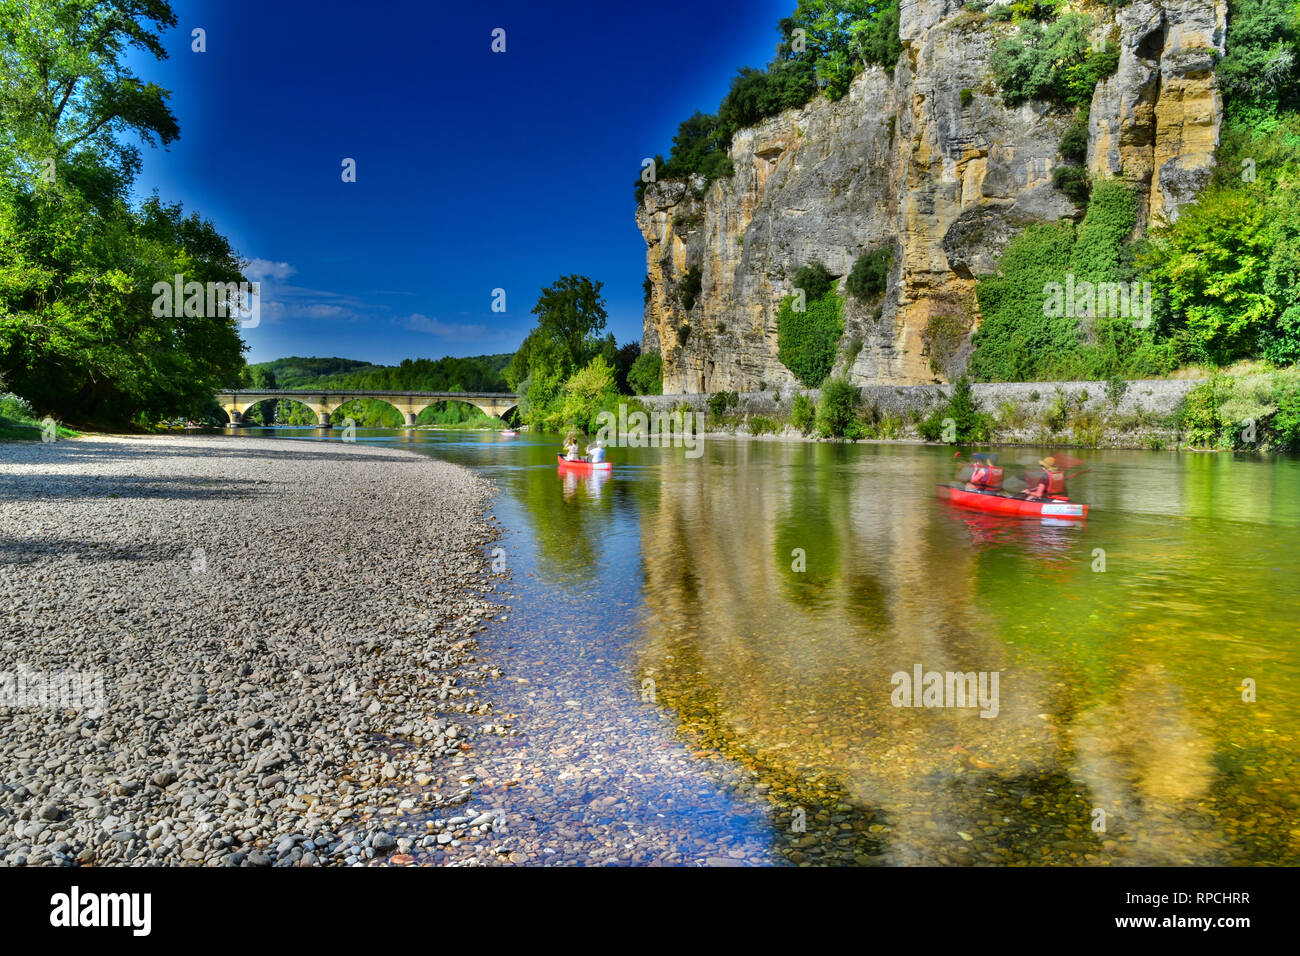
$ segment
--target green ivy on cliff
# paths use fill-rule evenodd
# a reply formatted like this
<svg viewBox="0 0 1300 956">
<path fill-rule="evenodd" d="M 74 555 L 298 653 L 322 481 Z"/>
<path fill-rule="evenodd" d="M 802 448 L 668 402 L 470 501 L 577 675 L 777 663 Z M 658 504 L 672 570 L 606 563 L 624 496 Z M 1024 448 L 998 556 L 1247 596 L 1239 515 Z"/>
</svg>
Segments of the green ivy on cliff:
<svg viewBox="0 0 1300 956">
<path fill-rule="evenodd" d="M 796 298 L 790 295 L 783 299 L 778 314 L 778 358 L 804 386 L 818 389 L 829 375 L 835 362 L 839 340 L 843 335 L 842 299 L 835 291 L 827 291 L 817 299 L 806 299 L 805 311 L 795 310 Z"/>
<path fill-rule="evenodd" d="M 1131 283 L 1137 279 L 1129 238 L 1136 222 L 1138 200 L 1132 188 L 1112 179 L 1096 184 L 1083 223 L 1062 222 L 1031 226 L 1013 239 L 999 262 L 998 274 L 980 279 L 976 291 L 984 320 L 973 340 L 975 349 L 970 362 L 971 375 L 982 381 L 1099 380 L 1116 377 L 1135 378 L 1169 373 L 1174 365 L 1170 344 L 1156 341 L 1153 327 L 1145 324 L 1141 296 L 1125 297 L 1126 308 L 1115 315 L 1096 297 L 1090 310 L 1081 306 L 1081 297 L 1052 309 L 1051 285 L 1080 290 L 1084 283 Z"/>
</svg>

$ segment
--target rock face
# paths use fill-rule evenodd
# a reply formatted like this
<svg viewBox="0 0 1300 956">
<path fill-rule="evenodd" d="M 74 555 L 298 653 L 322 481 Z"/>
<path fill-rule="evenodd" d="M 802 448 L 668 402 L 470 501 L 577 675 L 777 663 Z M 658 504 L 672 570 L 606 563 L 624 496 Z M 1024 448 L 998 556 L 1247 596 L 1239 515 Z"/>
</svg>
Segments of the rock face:
<svg viewBox="0 0 1300 956">
<path fill-rule="evenodd" d="M 737 133 L 730 146 L 736 175 L 703 189 L 703 183 L 662 182 L 648 185 L 636 219 L 647 244 L 648 293 L 642 347 L 663 352 L 665 393 L 693 393 L 794 386 L 797 380 L 777 359 L 777 313 L 798 269 L 816 259 L 843 280 L 863 252 L 891 249 L 894 262 L 882 300 L 873 303 L 845 299 L 845 333 L 836 369 L 860 384 L 914 384 L 949 380 L 963 368 L 980 317 L 974 277 L 991 272 L 1011 237 L 1030 223 L 1077 216 L 1077 209 L 1052 183 L 1070 113 L 1038 102 L 1007 109 L 992 74 L 989 57 L 997 39 L 1014 28 L 965 9 L 959 0 L 923 0 L 902 5 L 900 29 L 904 52 L 892 74 L 878 67 L 868 68 L 837 103 L 821 98 Z M 1088 167 L 1094 178 L 1123 177 L 1144 195 L 1143 220 L 1174 219 L 1210 177 L 1223 109 L 1212 67 L 1223 50 L 1227 0 L 1138 0 L 1116 11 L 1094 2 L 1079 7 L 1094 18 L 1096 37 L 1120 44 L 1120 69 L 1097 88 L 1091 110 Z M 701 289 L 688 310 L 688 272 L 698 272 Z"/>
</svg>

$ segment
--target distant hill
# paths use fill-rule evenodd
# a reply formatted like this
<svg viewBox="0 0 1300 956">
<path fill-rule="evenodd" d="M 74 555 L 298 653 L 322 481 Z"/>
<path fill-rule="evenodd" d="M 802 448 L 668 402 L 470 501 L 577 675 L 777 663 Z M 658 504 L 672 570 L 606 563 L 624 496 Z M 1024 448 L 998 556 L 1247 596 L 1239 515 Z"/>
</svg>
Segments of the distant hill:
<svg viewBox="0 0 1300 956">
<path fill-rule="evenodd" d="M 325 387 L 339 389 L 405 391 L 456 391 L 479 392 L 509 391 L 503 374 L 512 357 L 512 353 L 461 358 L 445 357 L 438 359 L 406 359 L 396 366 L 385 366 L 344 358 L 289 357 L 248 366 L 244 384 L 251 387 L 293 389 Z"/>
</svg>

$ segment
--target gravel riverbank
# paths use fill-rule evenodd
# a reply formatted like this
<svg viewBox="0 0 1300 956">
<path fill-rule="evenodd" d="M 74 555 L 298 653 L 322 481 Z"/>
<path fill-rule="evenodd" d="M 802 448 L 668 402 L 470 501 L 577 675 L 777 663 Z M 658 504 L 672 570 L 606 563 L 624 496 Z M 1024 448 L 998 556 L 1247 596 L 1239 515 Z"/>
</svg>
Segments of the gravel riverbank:
<svg viewBox="0 0 1300 956">
<path fill-rule="evenodd" d="M 0 725 L 0 864 L 187 864 L 226 865 L 471 862 L 492 853 L 503 820 L 475 806 L 464 756 L 476 734 L 508 734 L 482 693 L 501 672 L 476 658 L 475 633 L 500 612 L 484 552 L 498 530 L 484 514 L 493 486 L 467 469 L 402 451 L 346 444 L 210 437 L 96 438 L 72 441 L 0 444 Z"/>
</svg>

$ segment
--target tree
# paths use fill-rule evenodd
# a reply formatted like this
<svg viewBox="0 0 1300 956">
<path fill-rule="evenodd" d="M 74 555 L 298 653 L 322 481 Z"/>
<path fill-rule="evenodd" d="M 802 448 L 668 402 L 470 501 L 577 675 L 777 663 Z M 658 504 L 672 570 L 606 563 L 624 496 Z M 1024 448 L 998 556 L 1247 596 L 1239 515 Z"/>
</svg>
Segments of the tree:
<svg viewBox="0 0 1300 956">
<path fill-rule="evenodd" d="M 161 60 L 167 57 L 161 33 L 178 22 L 167 0 L 46 0 L 35 3 L 5 3 L 0 6 L 0 115 L 4 116 L 0 137 L 30 175 L 48 157 L 59 163 L 80 152 L 95 156 L 126 184 L 139 169 L 139 150 L 120 141 L 121 134 L 135 134 L 146 143 L 167 145 L 179 136 L 179 127 L 167 104 L 168 90 L 137 78 L 124 61 L 132 47 Z"/>
<path fill-rule="evenodd" d="M 559 278 L 553 286 L 544 288 L 532 312 L 540 318 L 533 334 L 553 347 L 553 355 L 561 362 L 557 370 L 566 378 L 584 365 L 600 348 L 598 335 L 605 330 L 607 318 L 606 303 L 600 294 L 603 284 L 584 276 L 570 275 Z"/>
<path fill-rule="evenodd" d="M 644 395 L 653 395 L 662 394 L 663 386 L 662 355 L 657 351 L 646 351 L 638 356 L 627 376 L 630 390 L 633 394 Z"/>
<path fill-rule="evenodd" d="M 139 150 L 119 138 L 129 134 L 148 144 L 173 142 L 179 132 L 162 87 L 139 80 L 124 63 L 132 47 L 163 59 L 162 31 L 177 22 L 166 0 L 46 0 L 40 3 L 0 3 L 0 302 L 0 373 L 38 408 L 75 421 L 119 425 L 199 412 L 207 406 L 213 390 L 240 377 L 243 347 L 231 315 L 154 316 L 152 286 L 181 272 L 189 282 L 242 282 L 238 257 L 211 223 L 155 198 L 133 208 L 128 192 L 139 165 Z"/>
</svg>

